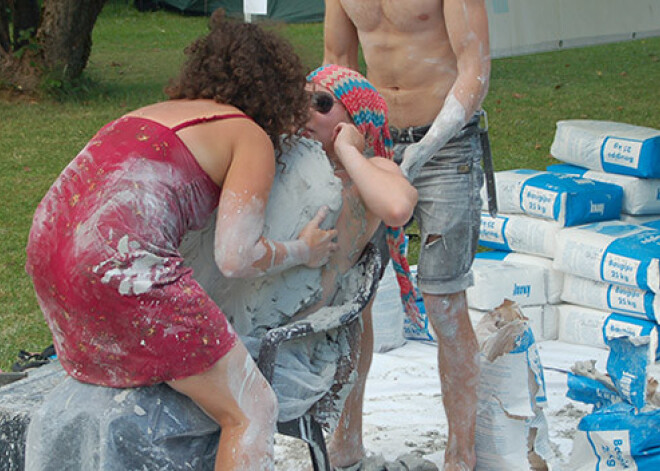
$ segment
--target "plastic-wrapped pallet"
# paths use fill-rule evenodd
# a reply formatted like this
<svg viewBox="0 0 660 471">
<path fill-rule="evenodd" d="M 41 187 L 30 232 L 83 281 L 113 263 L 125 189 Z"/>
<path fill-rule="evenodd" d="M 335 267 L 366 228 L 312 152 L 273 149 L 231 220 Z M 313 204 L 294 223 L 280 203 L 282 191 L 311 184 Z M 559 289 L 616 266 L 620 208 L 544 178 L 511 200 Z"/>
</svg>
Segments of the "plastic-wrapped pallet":
<svg viewBox="0 0 660 471">
<path fill-rule="evenodd" d="M 623 189 L 622 213 L 633 215 L 658 215 L 660 218 L 660 178 L 646 179 L 630 176 L 591 170 L 581 167 L 569 164 L 557 164 L 546 167 L 548 171 L 576 176 L 602 182 L 614 184 L 619 186 Z"/>
<path fill-rule="evenodd" d="M 494 250 L 495 251 L 482 252 L 477 254 L 475 258 L 505 261 L 506 263 L 538 266 L 544 268 L 544 274 L 547 302 L 550 304 L 556 304 L 561 302 L 561 296 L 563 285 L 564 273 L 553 268 L 553 262 L 551 259 L 523 253 L 509 252 Z"/>
<path fill-rule="evenodd" d="M 623 191 L 620 186 L 564 174 L 524 169 L 511 170 L 496 172 L 495 177 L 499 210 L 505 214 L 523 214 L 559 222 L 563 226 L 570 226 L 620 218 Z"/>
<path fill-rule="evenodd" d="M 550 151 L 553 156 L 559 160 L 591 169 L 605 172 L 636 176 L 646 178 L 660 178 L 660 130 L 623 123 L 606 121 L 584 120 L 566 120 L 557 122 L 555 135 Z"/>
<path fill-rule="evenodd" d="M 561 298 L 565 302 L 607 311 L 612 311 L 625 314 L 629 316 L 649 320 L 658 323 L 660 315 L 660 298 L 653 292 L 632 287 L 606 283 L 587 279 L 566 273 Z"/>
<path fill-rule="evenodd" d="M 590 279 L 650 290 L 656 293 L 660 291 L 660 231 L 642 226 L 626 224 L 619 221 L 607 221 L 571 228 L 565 228 L 559 232 L 554 263 L 555 269 Z"/>
<path fill-rule="evenodd" d="M 482 246 L 496 250 L 517 252 L 535 255 L 552 259 L 555 253 L 557 235 L 563 227 L 555 221 L 546 220 L 523 215 L 499 214 L 494 218 L 486 212 L 482 212 L 481 219 L 479 242 Z"/>
<path fill-rule="evenodd" d="M 468 288 L 466 292 L 468 303 L 468 307 L 480 310 L 490 310 L 496 308 L 506 299 L 516 302 L 520 306 L 542 305 L 547 303 L 547 297 L 545 291 L 544 269 L 538 266 L 522 265 L 499 261 L 476 258 L 472 266 L 472 270 L 474 278 L 474 285 Z"/>
<path fill-rule="evenodd" d="M 653 322 L 624 315 L 571 304 L 560 304 L 556 306 L 559 314 L 558 333 L 558 340 L 564 342 L 602 348 L 606 348 L 606 338 L 613 333 L 625 334 L 632 337 L 645 336 L 651 336 L 653 343 L 654 351 L 657 351 L 659 326 Z"/>
</svg>

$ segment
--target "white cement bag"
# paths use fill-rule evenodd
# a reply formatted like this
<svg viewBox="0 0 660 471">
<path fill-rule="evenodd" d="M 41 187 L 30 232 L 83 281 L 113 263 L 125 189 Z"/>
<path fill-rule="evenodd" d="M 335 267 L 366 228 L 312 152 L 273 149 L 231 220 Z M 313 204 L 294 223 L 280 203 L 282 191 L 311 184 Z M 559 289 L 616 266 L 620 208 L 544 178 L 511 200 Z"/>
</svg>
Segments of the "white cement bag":
<svg viewBox="0 0 660 471">
<path fill-rule="evenodd" d="M 566 273 L 561 298 L 565 302 L 585 306 L 600 310 L 617 312 L 658 323 L 660 314 L 660 298 L 653 292 L 633 287 L 612 284 L 591 280 Z"/>
<path fill-rule="evenodd" d="M 556 318 L 557 314 L 556 310 L 547 305 L 541 305 L 537 306 L 532 306 L 518 307 L 528 322 L 536 340 L 538 341 L 551 340 L 556 340 L 557 336 L 557 322 Z M 481 320 L 489 311 L 484 311 L 473 309 L 468 310 L 472 325 L 475 328 Z"/>
<path fill-rule="evenodd" d="M 628 224 L 645 225 L 649 223 L 656 223 L 660 221 L 660 215 L 647 215 L 641 216 L 622 213 L 621 216 L 620 221 Z M 649 227 L 654 227 L 653 225 L 649 225 Z"/>
<path fill-rule="evenodd" d="M 650 228 L 627 224 L 617 221 L 608 221 L 571 228 L 562 229 L 559 233 L 554 265 L 555 269 L 593 280 L 635 287 L 646 290 L 650 290 L 656 293 L 660 291 L 660 231 Z"/>
<path fill-rule="evenodd" d="M 660 178 L 660 131 L 655 129 L 616 122 L 588 120 L 566 120 L 557 122 L 555 135 L 550 151 L 553 156 L 559 160 L 591 169 L 605 172 L 636 176 L 646 178 Z"/>
<path fill-rule="evenodd" d="M 559 223 L 552 221 L 536 218 L 524 215 L 504 214 L 498 214 L 494 219 L 488 212 L 482 212 L 481 217 L 479 244 L 485 247 L 497 250 L 519 252 L 553 259 L 555 253 L 557 236 L 562 227 Z"/>
<path fill-rule="evenodd" d="M 571 304 L 560 304 L 555 306 L 558 311 L 558 340 L 567 343 L 591 346 L 601 348 L 606 348 L 602 332 L 602 329 L 607 318 L 611 313 L 609 312 Z"/>
<path fill-rule="evenodd" d="M 546 340 L 558 340 L 559 320 L 559 311 L 558 306 L 561 304 L 547 304 L 543 306 L 543 333 Z"/>
<path fill-rule="evenodd" d="M 400 292 L 396 277 L 391 261 L 389 262 L 385 270 L 383 277 L 380 281 L 376 294 L 372 310 L 372 314 L 374 339 L 374 351 L 381 353 L 400 347 L 405 343 L 404 332 L 404 321 L 405 315 L 401 301 Z"/>
<path fill-rule="evenodd" d="M 534 336 L 528 323 L 515 303 L 508 301 L 484 316 L 475 329 L 480 347 L 480 376 L 477 392 L 478 398 L 475 443 L 477 462 L 476 470 L 487 471 L 527 471 L 531 469 L 551 469 L 556 458 L 549 444 L 547 423 L 543 410 L 547 403 L 543 370 Z"/>
<path fill-rule="evenodd" d="M 540 305 L 548 303 L 545 289 L 544 268 L 528 265 L 520 265 L 494 260 L 475 258 L 472 268 L 474 284 L 466 290 L 468 307 L 480 310 L 490 310 L 500 305 L 507 298 L 521 306 Z"/>
<path fill-rule="evenodd" d="M 548 304 L 556 304 L 561 302 L 561 294 L 563 286 L 564 273 L 554 269 L 552 260 L 547 258 L 522 253 L 493 250 L 495 251 L 481 252 L 477 254 L 475 258 L 505 261 L 517 265 L 530 265 L 544 268 L 545 289 Z"/>
<path fill-rule="evenodd" d="M 619 186 L 623 189 L 622 213 L 634 215 L 660 215 L 660 178 L 646 179 L 630 176 L 591 170 L 578 166 L 567 164 L 557 164 L 546 167 L 548 171 L 576 176 L 602 182 L 614 184 Z"/>
<path fill-rule="evenodd" d="M 496 172 L 495 177 L 499 211 L 505 214 L 526 214 L 530 216 L 557 221 L 562 227 L 620 218 L 623 191 L 620 186 L 564 174 L 524 169 L 516 169 Z"/>
<path fill-rule="evenodd" d="M 613 333 L 624 334 L 630 336 L 651 336 L 656 339 L 654 346 L 657 346 L 658 331 L 659 326 L 653 322 L 628 316 L 571 304 L 560 304 L 555 306 L 559 312 L 558 340 L 563 342 L 590 346 L 602 348 L 606 348 L 606 338 Z"/>
</svg>

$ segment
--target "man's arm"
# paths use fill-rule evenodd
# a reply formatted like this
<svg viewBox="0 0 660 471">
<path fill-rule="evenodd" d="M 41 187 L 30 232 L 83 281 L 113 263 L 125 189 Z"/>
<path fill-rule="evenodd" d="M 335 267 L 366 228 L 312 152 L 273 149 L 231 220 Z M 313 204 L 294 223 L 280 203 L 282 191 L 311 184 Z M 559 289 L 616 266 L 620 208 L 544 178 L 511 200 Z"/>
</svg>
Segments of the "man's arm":
<svg viewBox="0 0 660 471">
<path fill-rule="evenodd" d="M 358 57 L 358 49 L 359 41 L 356 27 L 346 13 L 341 4 L 340 0 L 325 0 L 324 37 L 324 64 L 336 64 L 351 68 L 355 70 L 359 70 Z"/>
<path fill-rule="evenodd" d="M 488 20 L 484 0 L 444 0 L 444 16 L 450 42 L 457 60 L 457 77 L 445 100 L 442 108 L 424 138 L 419 142 L 408 147 L 405 152 L 401 168 L 411 182 L 421 167 L 461 129 L 479 108 L 488 91 L 490 72 L 490 58 Z"/>
</svg>

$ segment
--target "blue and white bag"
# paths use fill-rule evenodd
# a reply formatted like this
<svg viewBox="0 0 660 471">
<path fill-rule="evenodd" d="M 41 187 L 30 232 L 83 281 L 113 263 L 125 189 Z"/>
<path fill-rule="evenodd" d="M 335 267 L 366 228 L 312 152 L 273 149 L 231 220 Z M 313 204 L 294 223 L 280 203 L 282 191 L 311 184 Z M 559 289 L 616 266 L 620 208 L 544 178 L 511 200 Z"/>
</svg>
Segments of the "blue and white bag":
<svg viewBox="0 0 660 471">
<path fill-rule="evenodd" d="M 612 311 L 655 322 L 659 322 L 660 310 L 660 297 L 651 291 L 633 287 L 596 281 L 570 274 L 565 274 L 561 297 L 564 302 L 576 304 L 606 311 Z"/>
<path fill-rule="evenodd" d="M 631 404 L 620 402 L 602 408 L 582 418 L 578 426 L 578 432 L 575 438 L 568 468 L 572 471 L 622 471 L 627 470 L 654 471 L 660 468 L 660 409 L 638 412 Z"/>
<path fill-rule="evenodd" d="M 568 469 L 577 471 L 626 470 L 650 471 L 660 469 L 660 410 L 654 395 L 647 406 L 648 365 L 653 361 L 650 357 L 650 338 L 645 336 L 633 337 L 613 334 L 608 336 L 607 342 L 610 347 L 607 369 L 610 388 L 604 388 L 602 382 L 589 379 L 569 376 L 568 384 L 569 388 L 568 397 L 594 405 L 593 412 L 582 418 L 578 426 L 578 432 L 574 440 Z"/>
<path fill-rule="evenodd" d="M 566 120 L 557 122 L 555 135 L 550 151 L 553 156 L 559 160 L 595 170 L 611 173 L 636 176 L 644 178 L 660 178 L 660 130 L 623 123 L 606 121 L 584 120 Z"/>
<path fill-rule="evenodd" d="M 620 186 L 564 174 L 523 169 L 496 172 L 495 176 L 499 210 L 505 214 L 518 214 L 522 213 L 535 217 L 557 221 L 563 226 L 570 226 L 620 218 L 623 191 Z"/>
<path fill-rule="evenodd" d="M 562 229 L 559 233 L 554 263 L 556 269 L 589 279 L 635 287 L 656 293 L 660 292 L 660 231 L 651 228 L 614 221 L 608 221 L 571 228 Z"/>
<path fill-rule="evenodd" d="M 555 164 L 547 167 L 548 171 L 576 176 L 602 182 L 614 184 L 619 186 L 623 189 L 622 213 L 633 215 L 660 215 L 660 178 L 646 179 L 638 177 L 617 174 L 587 169 L 579 166 L 568 164 Z"/>
<path fill-rule="evenodd" d="M 556 458 L 548 440 L 548 427 L 543 409 L 548 405 L 542 364 L 533 332 L 523 317 L 519 307 L 508 300 L 496 309 L 483 316 L 475 329 L 481 352 L 480 374 L 477 392 L 478 397 L 475 442 L 475 449 L 477 457 L 477 469 L 486 469 L 490 471 L 526 471 L 532 468 L 529 460 L 534 457 L 547 467 L 542 469 L 552 469 Z"/>
<path fill-rule="evenodd" d="M 544 272 L 545 289 L 548 304 L 557 304 L 562 301 L 560 298 L 563 286 L 564 273 L 554 269 L 552 260 L 548 258 L 538 256 L 524 253 L 509 252 L 498 250 L 480 252 L 476 254 L 476 259 L 484 259 L 504 261 L 516 265 L 531 265 L 542 268 Z"/>
<path fill-rule="evenodd" d="M 555 221 L 541 219 L 521 214 L 499 214 L 493 218 L 486 212 L 482 212 L 479 239 L 479 244 L 485 247 L 503 251 L 510 251 L 536 255 L 552 259 L 555 253 L 557 236 L 562 226 Z"/>
</svg>

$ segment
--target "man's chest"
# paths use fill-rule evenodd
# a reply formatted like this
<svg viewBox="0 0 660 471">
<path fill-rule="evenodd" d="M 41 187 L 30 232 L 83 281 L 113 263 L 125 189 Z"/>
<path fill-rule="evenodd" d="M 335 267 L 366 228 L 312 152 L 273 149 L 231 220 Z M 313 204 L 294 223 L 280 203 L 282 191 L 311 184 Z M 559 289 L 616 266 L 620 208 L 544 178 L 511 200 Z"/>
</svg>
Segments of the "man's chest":
<svg viewBox="0 0 660 471">
<path fill-rule="evenodd" d="M 340 0 L 344 10 L 360 32 L 367 32 L 389 28 L 402 32 L 415 32 L 425 25 L 435 21 L 442 17 L 442 10 L 443 0 Z"/>
</svg>

